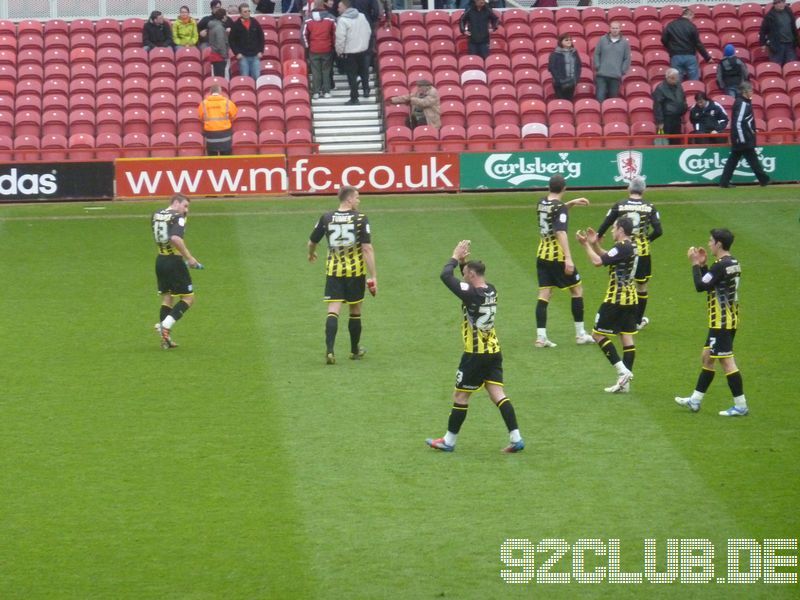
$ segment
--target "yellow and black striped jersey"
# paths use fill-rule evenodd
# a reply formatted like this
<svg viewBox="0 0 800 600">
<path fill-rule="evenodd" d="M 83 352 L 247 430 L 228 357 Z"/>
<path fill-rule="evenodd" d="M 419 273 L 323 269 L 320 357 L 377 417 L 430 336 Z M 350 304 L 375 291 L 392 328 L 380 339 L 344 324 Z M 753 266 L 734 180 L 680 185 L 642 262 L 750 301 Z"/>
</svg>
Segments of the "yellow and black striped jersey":
<svg viewBox="0 0 800 600">
<path fill-rule="evenodd" d="M 565 203 L 558 200 L 545 197 L 538 201 L 537 210 L 540 238 L 536 258 L 549 261 L 564 261 L 565 257 L 562 249 L 556 238 L 556 231 L 567 231 L 568 221 L 568 209 Z"/>
<path fill-rule="evenodd" d="M 693 266 L 693 274 L 696 290 L 707 292 L 708 328 L 734 330 L 738 328 L 739 320 L 739 311 L 738 290 L 741 273 L 741 267 L 737 259 L 727 254 L 715 262 L 710 268 L 697 266 Z"/>
<path fill-rule="evenodd" d="M 315 244 L 320 242 L 323 236 L 327 238 L 328 250 L 326 265 L 326 274 L 330 276 L 343 277 L 356 277 L 365 275 L 366 269 L 361 245 L 371 243 L 370 226 L 366 215 L 355 211 L 337 211 L 323 214 L 310 236 L 310 240 Z"/>
<path fill-rule="evenodd" d="M 162 255 L 180 255 L 180 253 L 172 244 L 170 240 L 173 234 L 183 239 L 184 235 L 187 217 L 181 215 L 177 212 L 169 208 L 167 208 L 153 214 L 151 221 L 152 229 L 152 233 L 158 249 L 158 253 Z"/>
<path fill-rule="evenodd" d="M 492 284 L 487 283 L 485 287 L 477 288 L 456 278 L 453 273 L 454 269 L 458 266 L 458 261 L 451 259 L 444 267 L 441 274 L 441 279 L 450 290 L 462 300 L 462 334 L 464 346 L 464 352 L 474 354 L 495 354 L 500 352 L 500 345 L 495 330 L 495 320 L 497 308 L 497 292 Z"/>
<path fill-rule="evenodd" d="M 628 239 L 615 243 L 609 251 L 601 256 L 602 264 L 609 266 L 609 283 L 603 302 L 625 306 L 638 304 L 638 298 L 634 276 L 638 259 L 633 242 Z"/>
<path fill-rule="evenodd" d="M 659 213 L 653 205 L 640 199 L 628 198 L 628 199 L 615 203 L 608 212 L 603 222 L 597 230 L 598 235 L 602 237 L 619 217 L 629 217 L 633 223 L 633 231 L 631 237 L 635 244 L 638 256 L 648 256 L 650 252 L 650 243 L 661 236 L 663 232 Z"/>
</svg>

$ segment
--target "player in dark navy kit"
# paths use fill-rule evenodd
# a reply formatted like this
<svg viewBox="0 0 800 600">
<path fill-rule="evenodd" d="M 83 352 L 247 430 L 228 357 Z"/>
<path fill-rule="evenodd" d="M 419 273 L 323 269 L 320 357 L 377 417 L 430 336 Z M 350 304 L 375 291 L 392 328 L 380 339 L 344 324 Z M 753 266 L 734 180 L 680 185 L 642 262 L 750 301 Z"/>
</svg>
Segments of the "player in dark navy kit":
<svg viewBox="0 0 800 600">
<path fill-rule="evenodd" d="M 580 277 L 572 259 L 567 231 L 568 223 L 568 209 L 573 206 L 587 206 L 590 200 L 581 197 L 563 203 L 562 197 L 566 188 L 565 178 L 561 175 L 554 175 L 549 180 L 547 196 L 537 202 L 537 214 L 540 239 L 537 249 L 538 296 L 536 310 L 537 334 L 535 346 L 541 348 L 549 348 L 558 345 L 548 339 L 546 328 L 548 306 L 554 288 L 568 289 L 572 298 L 571 305 L 577 344 L 590 344 L 594 341 L 586 332 L 584 326 L 584 302 Z"/>
<path fill-rule="evenodd" d="M 698 292 L 706 292 L 709 330 L 702 354 L 702 368 L 694 391 L 690 397 L 676 397 L 675 401 L 682 406 L 686 406 L 693 412 L 698 412 L 703 398 L 715 375 L 715 360 L 721 364 L 734 399 L 734 406 L 718 413 L 722 416 L 746 416 L 749 411 L 743 389 L 743 381 L 735 361 L 733 348 L 734 340 L 739 323 L 739 304 L 738 293 L 741 271 L 740 262 L 729 253 L 735 236 L 727 229 L 712 229 L 707 247 L 716 260 L 711 266 L 707 267 L 707 252 L 702 248 L 691 247 L 688 251 L 688 257 L 691 262 L 695 287 Z"/>
<path fill-rule="evenodd" d="M 189 198 L 176 193 L 171 199 L 170 206 L 152 215 L 152 233 L 158 249 L 158 255 L 156 261 L 156 272 L 161 303 L 159 322 L 156 326 L 161 336 L 161 348 L 166 349 L 176 348 L 177 344 L 171 339 L 171 331 L 175 324 L 194 303 L 194 290 L 188 268 L 202 269 L 203 267 L 192 255 L 185 243 L 184 237 L 190 202 Z"/>
<path fill-rule="evenodd" d="M 629 198 L 615 203 L 608 212 L 605 219 L 597 231 L 600 240 L 612 224 L 621 216 L 629 217 L 633 223 L 633 230 L 632 239 L 635 245 L 638 258 L 635 277 L 638 300 L 636 321 L 638 330 L 643 329 L 649 322 L 649 318 L 644 316 L 648 299 L 648 282 L 652 275 L 651 255 L 650 244 L 663 233 L 659 214 L 653 204 L 642 199 L 646 186 L 644 178 L 640 176 L 634 176 L 630 181 L 628 188 Z"/>
<path fill-rule="evenodd" d="M 609 270 L 609 283 L 604 299 L 596 316 L 592 336 L 606 357 L 616 370 L 618 375 L 616 383 L 604 389 L 607 393 L 629 393 L 635 355 L 634 336 L 637 332 L 636 327 L 636 314 L 637 294 L 634 280 L 637 258 L 634 245 L 630 237 L 633 231 L 633 222 L 628 217 L 619 217 L 613 227 L 614 245 L 606 252 L 600 247 L 597 233 L 589 227 L 586 232 L 578 231 L 575 236 L 584 247 L 591 262 L 598 267 L 607 266 Z M 620 360 L 617 350 L 608 336 L 620 335 L 624 357 Z"/>
<path fill-rule="evenodd" d="M 452 257 L 446 264 L 441 273 L 441 280 L 462 301 L 462 332 L 464 349 L 457 373 L 454 395 L 454 402 L 449 418 L 446 434 L 441 438 L 425 440 L 431 448 L 449 452 L 454 450 L 458 433 L 467 415 L 468 405 L 471 394 L 485 386 L 490 398 L 499 409 L 509 433 L 510 443 L 502 450 L 507 453 L 515 453 L 524 449 L 525 445 L 520 435 L 514 409 L 504 390 L 502 356 L 495 330 L 495 319 L 497 308 L 497 292 L 493 285 L 485 281 L 485 265 L 479 261 L 467 261 L 470 249 L 470 240 L 462 240 L 453 251 Z M 456 278 L 453 270 L 459 266 L 463 276 L 463 281 Z"/>
<path fill-rule="evenodd" d="M 324 301 L 329 305 L 325 328 L 327 364 L 335 364 L 334 344 L 338 329 L 338 319 L 342 304 L 347 304 L 349 308 L 349 329 L 351 344 L 350 359 L 360 360 L 366 352 L 360 346 L 362 304 L 366 285 L 374 296 L 377 292 L 376 267 L 369 222 L 366 215 L 358 211 L 360 200 L 358 190 L 346 185 L 338 192 L 339 210 L 326 213 L 320 218 L 310 236 L 308 244 L 308 261 L 313 262 L 317 259 L 316 248 L 324 236 L 327 240 L 328 250 L 326 265 L 326 280 Z M 370 278 L 365 279 L 368 271 Z"/>
</svg>

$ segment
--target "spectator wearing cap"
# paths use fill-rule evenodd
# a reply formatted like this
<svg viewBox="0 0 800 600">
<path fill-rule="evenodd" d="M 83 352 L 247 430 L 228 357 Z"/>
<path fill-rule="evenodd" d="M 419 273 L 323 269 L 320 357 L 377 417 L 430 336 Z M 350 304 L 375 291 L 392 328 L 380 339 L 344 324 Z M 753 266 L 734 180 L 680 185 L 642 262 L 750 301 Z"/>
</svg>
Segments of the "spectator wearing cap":
<svg viewBox="0 0 800 600">
<path fill-rule="evenodd" d="M 727 127 L 729 120 L 727 113 L 721 105 L 711 99 L 703 92 L 699 92 L 695 94 L 695 103 L 690 110 L 690 120 L 695 134 L 704 133 L 716 134 L 722 132 Z M 695 137 L 692 142 L 703 145 L 719 143 L 721 140 L 711 137 L 709 138 Z"/>
<path fill-rule="evenodd" d="M 783 65 L 797 59 L 798 33 L 795 18 L 790 8 L 786 6 L 785 0 L 773 0 L 773 6 L 765 15 L 759 33 L 759 42 L 763 50 L 768 52 L 770 61 Z"/>
<path fill-rule="evenodd" d="M 158 11 L 152 11 L 148 20 L 143 26 L 142 39 L 143 47 L 147 52 L 156 47 L 167 47 L 174 48 L 171 28 L 165 21 L 162 12 Z"/>
<path fill-rule="evenodd" d="M 665 74 L 665 80 L 656 87 L 653 93 L 653 110 L 657 129 L 668 135 L 682 134 L 682 118 L 688 109 L 684 92 L 680 82 L 680 76 L 678 70 L 674 68 L 668 68 Z M 680 144 L 681 140 L 677 138 L 669 138 L 669 144 Z"/>
<path fill-rule="evenodd" d="M 621 24 L 615 21 L 610 23 L 610 29 L 609 33 L 601 37 L 595 48 L 594 59 L 596 94 L 597 101 L 602 103 L 605 99 L 618 97 L 622 78 L 629 69 L 631 62 L 631 56 L 630 45 L 627 39 L 621 35 Z"/>
<path fill-rule="evenodd" d="M 679 71 L 682 80 L 700 80 L 700 68 L 695 54 L 699 52 L 708 64 L 714 61 L 700 40 L 698 30 L 692 22 L 694 15 L 689 8 L 683 10 L 682 15 L 667 25 L 662 33 L 661 42 L 670 55 L 670 65 Z"/>
<path fill-rule="evenodd" d="M 472 0 L 470 4 L 461 17 L 459 23 L 461 33 L 468 34 L 468 54 L 477 55 L 485 59 L 489 54 L 490 32 L 490 25 L 493 32 L 497 30 L 499 19 L 490 6 L 488 6 L 486 0 Z"/>
<path fill-rule="evenodd" d="M 727 44 L 724 48 L 724 57 L 719 63 L 717 69 L 716 79 L 718 86 L 725 94 L 736 97 L 740 94 L 740 85 L 749 80 L 749 75 L 747 67 L 744 62 L 735 55 L 735 47 L 731 44 Z"/>
<path fill-rule="evenodd" d="M 395 96 L 390 99 L 391 104 L 409 104 L 411 108 L 410 123 L 412 129 L 418 126 L 427 125 L 439 129 L 441 126 L 441 113 L 440 102 L 438 92 L 429 80 L 421 79 L 416 82 L 417 89 L 414 94 Z"/>
<path fill-rule="evenodd" d="M 555 97 L 559 99 L 572 100 L 581 73 L 581 62 L 580 57 L 572 42 L 572 35 L 565 33 L 558 36 L 558 44 L 555 50 L 551 53 L 548 63 L 548 70 L 552 74 Z"/>
</svg>

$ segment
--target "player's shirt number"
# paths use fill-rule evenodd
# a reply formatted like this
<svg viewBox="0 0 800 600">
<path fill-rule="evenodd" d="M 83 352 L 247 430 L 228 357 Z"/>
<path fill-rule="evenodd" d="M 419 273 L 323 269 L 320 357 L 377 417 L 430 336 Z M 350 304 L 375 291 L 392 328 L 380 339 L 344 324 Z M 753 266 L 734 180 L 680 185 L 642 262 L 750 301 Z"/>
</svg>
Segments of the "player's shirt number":
<svg viewBox="0 0 800 600">
<path fill-rule="evenodd" d="M 153 228 L 153 233 L 155 241 L 160 244 L 164 244 L 169 242 L 169 227 L 167 221 L 162 221 L 154 220 L 152 224 Z"/>
<path fill-rule="evenodd" d="M 480 306 L 478 310 L 480 314 L 476 321 L 476 326 L 483 331 L 489 331 L 493 329 L 494 325 L 497 307 L 494 304 L 489 306 Z"/>
<path fill-rule="evenodd" d="M 354 224 L 337 224 L 331 223 L 328 225 L 329 237 L 329 247 L 350 247 L 354 245 L 356 240 Z"/>
</svg>

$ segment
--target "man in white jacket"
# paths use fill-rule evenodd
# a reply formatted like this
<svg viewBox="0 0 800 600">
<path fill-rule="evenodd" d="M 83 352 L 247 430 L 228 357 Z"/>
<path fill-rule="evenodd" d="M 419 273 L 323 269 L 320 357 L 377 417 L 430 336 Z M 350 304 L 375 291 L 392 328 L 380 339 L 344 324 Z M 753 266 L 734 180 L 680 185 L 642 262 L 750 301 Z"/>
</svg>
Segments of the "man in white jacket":
<svg viewBox="0 0 800 600">
<path fill-rule="evenodd" d="M 347 75 L 350 91 L 350 100 L 345 104 L 350 105 L 359 105 L 358 92 L 358 79 L 360 76 L 364 97 L 368 97 L 370 93 L 369 82 L 369 67 L 371 60 L 369 49 L 371 34 L 371 27 L 365 16 L 356 9 L 351 7 L 351 0 L 341 0 L 338 8 L 340 15 L 337 21 L 335 44 L 336 52 Z"/>
</svg>

